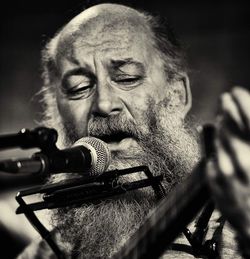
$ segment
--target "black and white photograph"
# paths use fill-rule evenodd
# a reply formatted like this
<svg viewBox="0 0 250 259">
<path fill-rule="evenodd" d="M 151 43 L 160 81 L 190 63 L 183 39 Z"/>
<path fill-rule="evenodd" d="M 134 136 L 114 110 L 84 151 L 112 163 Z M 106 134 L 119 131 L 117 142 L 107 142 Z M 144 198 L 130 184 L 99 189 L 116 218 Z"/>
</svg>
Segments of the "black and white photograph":
<svg viewBox="0 0 250 259">
<path fill-rule="evenodd" d="M 0 31 L 0 233 L 0 259 L 157 259 L 180 259 L 197 258 L 214 259 L 250 259 L 250 20 L 250 9 L 247 1 L 149 0 L 94 0 L 46 1 L 10 1 L 2 4 Z"/>
</svg>

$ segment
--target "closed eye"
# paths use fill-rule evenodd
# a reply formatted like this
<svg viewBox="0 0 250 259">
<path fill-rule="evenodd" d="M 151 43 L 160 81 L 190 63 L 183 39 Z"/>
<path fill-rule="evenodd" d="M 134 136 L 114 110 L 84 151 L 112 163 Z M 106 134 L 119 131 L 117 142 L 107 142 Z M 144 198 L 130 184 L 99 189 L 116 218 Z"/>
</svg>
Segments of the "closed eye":
<svg viewBox="0 0 250 259">
<path fill-rule="evenodd" d="M 76 86 L 71 87 L 67 89 L 64 89 L 64 93 L 66 94 L 69 99 L 75 100 L 83 98 L 86 98 L 90 96 L 93 91 L 94 85 L 95 84 L 87 84 L 86 86 L 86 83 L 82 83 Z"/>
<path fill-rule="evenodd" d="M 121 79 L 117 79 L 116 82 L 123 83 L 133 83 L 139 80 L 141 80 L 141 77 L 128 77 Z"/>
<path fill-rule="evenodd" d="M 142 77 L 144 76 L 136 75 L 127 75 L 123 74 L 125 75 L 117 75 L 112 78 L 112 82 L 119 87 L 124 90 L 130 90 L 136 87 L 142 83 L 144 78 Z"/>
</svg>

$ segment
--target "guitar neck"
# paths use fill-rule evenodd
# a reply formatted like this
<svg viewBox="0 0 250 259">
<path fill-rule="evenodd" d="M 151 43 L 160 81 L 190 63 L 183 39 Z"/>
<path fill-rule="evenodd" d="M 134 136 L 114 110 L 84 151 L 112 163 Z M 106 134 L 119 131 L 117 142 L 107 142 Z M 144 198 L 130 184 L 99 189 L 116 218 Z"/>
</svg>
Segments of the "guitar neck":
<svg viewBox="0 0 250 259">
<path fill-rule="evenodd" d="M 187 179 L 177 187 L 163 199 L 159 203 L 156 208 L 134 235 L 131 237 L 125 245 L 112 259 L 151 259 L 158 258 L 163 254 L 165 250 L 192 220 L 197 214 L 208 199 L 209 197 L 209 190 L 205 180 L 204 173 L 206 162 L 204 158 L 196 167 Z"/>
</svg>

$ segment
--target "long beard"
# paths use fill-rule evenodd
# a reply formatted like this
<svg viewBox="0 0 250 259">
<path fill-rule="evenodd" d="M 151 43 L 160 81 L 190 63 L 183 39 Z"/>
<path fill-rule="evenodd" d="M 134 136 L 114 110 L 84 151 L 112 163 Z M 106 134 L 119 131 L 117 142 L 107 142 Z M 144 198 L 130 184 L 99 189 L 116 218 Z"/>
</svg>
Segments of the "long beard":
<svg viewBox="0 0 250 259">
<path fill-rule="evenodd" d="M 148 112 L 142 122 L 136 124 L 121 117 L 117 116 L 112 118 L 96 118 L 90 121 L 89 131 L 91 135 L 111 133 L 118 129 L 130 132 L 137 139 L 139 146 L 139 150 L 132 150 L 129 158 L 123 158 L 121 154 L 112 154 L 112 162 L 109 169 L 120 168 L 118 169 L 141 165 L 147 165 L 154 175 L 163 174 L 164 178 L 163 184 L 167 193 L 171 191 L 175 185 L 182 181 L 191 171 L 199 158 L 199 148 L 196 138 L 189 128 L 181 124 L 179 119 L 176 119 L 176 114 L 172 113 L 162 104 L 149 103 L 149 107 Z M 103 201 L 98 204 L 85 205 L 75 208 L 63 208 L 54 210 L 52 220 L 60 233 L 63 242 L 71 243 L 71 247 L 68 253 L 75 258 L 110 258 L 140 226 L 148 213 L 156 204 L 156 200 L 152 191 L 149 187 L 142 190 L 135 191 L 122 196 Z M 73 128 L 69 128 L 64 125 L 65 133 L 65 143 L 72 143 L 80 137 L 74 132 Z M 131 176 L 130 179 L 137 179 L 136 176 Z M 133 151 L 136 158 L 132 158 Z M 140 153 L 139 157 L 136 155 Z"/>
</svg>

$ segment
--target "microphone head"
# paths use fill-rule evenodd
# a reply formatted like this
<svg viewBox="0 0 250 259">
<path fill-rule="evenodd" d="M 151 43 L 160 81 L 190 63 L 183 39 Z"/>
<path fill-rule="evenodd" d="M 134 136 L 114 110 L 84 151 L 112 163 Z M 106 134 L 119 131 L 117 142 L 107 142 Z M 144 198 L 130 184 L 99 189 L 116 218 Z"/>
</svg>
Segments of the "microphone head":
<svg viewBox="0 0 250 259">
<path fill-rule="evenodd" d="M 92 163 L 89 172 L 90 175 L 93 176 L 101 174 L 106 171 L 110 163 L 111 157 L 110 151 L 107 144 L 103 141 L 99 139 L 92 137 L 84 137 L 75 142 L 73 146 L 83 146 L 90 150 L 91 154 Z"/>
</svg>

